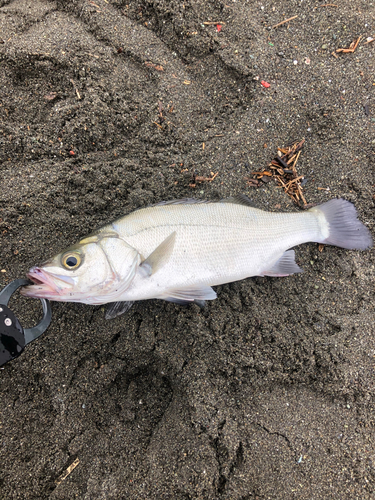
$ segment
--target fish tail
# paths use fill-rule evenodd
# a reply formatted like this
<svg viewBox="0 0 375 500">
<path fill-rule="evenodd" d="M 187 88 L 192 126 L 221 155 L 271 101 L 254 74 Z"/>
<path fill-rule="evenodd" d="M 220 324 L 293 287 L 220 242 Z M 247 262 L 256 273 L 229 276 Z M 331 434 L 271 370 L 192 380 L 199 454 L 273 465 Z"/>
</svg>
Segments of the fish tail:
<svg viewBox="0 0 375 500">
<path fill-rule="evenodd" d="M 342 199 L 334 199 L 309 210 L 318 217 L 320 223 L 322 239 L 317 242 L 349 249 L 358 249 L 363 250 L 373 245 L 373 240 L 370 231 L 363 223 L 358 220 L 355 206 L 349 201 Z"/>
</svg>

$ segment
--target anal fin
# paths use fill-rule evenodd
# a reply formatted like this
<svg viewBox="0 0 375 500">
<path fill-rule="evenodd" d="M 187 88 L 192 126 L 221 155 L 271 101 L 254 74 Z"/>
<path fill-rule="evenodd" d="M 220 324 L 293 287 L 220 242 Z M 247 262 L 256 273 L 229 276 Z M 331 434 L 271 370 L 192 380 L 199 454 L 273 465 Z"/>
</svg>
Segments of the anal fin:
<svg viewBox="0 0 375 500">
<path fill-rule="evenodd" d="M 260 276 L 264 276 L 279 277 L 287 276 L 291 274 L 304 272 L 296 263 L 295 260 L 295 254 L 294 250 L 289 250 L 285 252 L 271 268 L 261 273 Z"/>
</svg>

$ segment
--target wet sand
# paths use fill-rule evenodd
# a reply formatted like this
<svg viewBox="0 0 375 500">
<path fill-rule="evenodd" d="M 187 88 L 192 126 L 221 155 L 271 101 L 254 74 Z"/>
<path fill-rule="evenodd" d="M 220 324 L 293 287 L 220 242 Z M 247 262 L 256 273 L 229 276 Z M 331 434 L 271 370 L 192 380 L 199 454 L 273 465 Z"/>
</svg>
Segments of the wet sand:
<svg viewBox="0 0 375 500">
<path fill-rule="evenodd" d="M 268 165 L 278 149 L 293 140 L 307 139 L 296 168 L 307 180 L 303 190 L 308 204 L 342 196 L 356 204 L 361 221 L 374 230 L 375 90 L 374 43 L 364 43 L 375 34 L 374 1 L 343 0 L 337 8 L 318 1 L 237 2 L 233 1 L 95 0 L 54 1 L 0 0 L 0 35 L 1 287 L 25 274 L 29 268 L 62 250 L 101 224 L 143 206 L 163 200 L 192 197 L 214 200 L 245 192 L 262 209 L 294 212 L 300 210 L 273 180 L 254 189 L 245 179 Z M 1 499 L 247 499 L 370 499 L 375 497 L 374 364 L 374 251 L 356 252 L 310 243 L 296 248 L 296 260 L 305 273 L 284 278 L 255 278 L 215 288 L 219 296 L 202 310 L 154 300 L 136 304 L 126 315 L 106 322 L 103 308 L 53 302 L 53 321 L 48 331 L 0 371 L 0 414 L 1 426 L 0 483 Z M 17 297 L 11 302 L 26 327 L 36 323 L 40 311 L 39 301 Z M 339 48 L 346 47 L 363 35 L 354 53 L 334 53 Z M 218 173 L 214 180 L 192 186 L 192 173 L 206 178 Z M 292 16 L 298 17 L 276 28 L 271 27 Z M 64 478 L 70 464 L 79 464 Z"/>
</svg>

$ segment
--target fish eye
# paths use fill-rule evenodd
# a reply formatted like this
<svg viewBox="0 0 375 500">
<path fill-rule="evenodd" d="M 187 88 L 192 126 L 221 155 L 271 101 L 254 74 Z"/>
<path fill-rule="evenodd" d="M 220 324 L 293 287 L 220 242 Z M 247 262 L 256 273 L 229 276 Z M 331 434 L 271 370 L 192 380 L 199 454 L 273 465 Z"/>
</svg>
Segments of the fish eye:
<svg viewBox="0 0 375 500">
<path fill-rule="evenodd" d="M 66 253 L 62 258 L 62 263 L 65 268 L 71 270 L 78 268 L 82 261 L 81 256 L 77 253 Z"/>
</svg>

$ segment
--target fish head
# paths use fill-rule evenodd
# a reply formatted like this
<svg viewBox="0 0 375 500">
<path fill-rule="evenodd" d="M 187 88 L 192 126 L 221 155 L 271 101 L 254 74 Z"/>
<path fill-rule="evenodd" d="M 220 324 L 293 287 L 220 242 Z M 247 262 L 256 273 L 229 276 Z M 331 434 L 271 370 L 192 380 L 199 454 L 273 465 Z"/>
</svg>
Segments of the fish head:
<svg viewBox="0 0 375 500">
<path fill-rule="evenodd" d="M 38 266 L 32 267 L 26 275 L 34 284 L 22 288 L 21 293 L 25 297 L 42 298 L 56 301 L 79 302 L 90 304 L 100 304 L 115 301 L 131 283 L 133 279 L 140 260 L 139 253 L 116 235 L 105 235 L 101 234 L 88 237 Z"/>
</svg>

